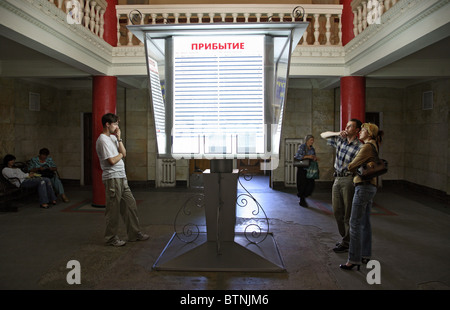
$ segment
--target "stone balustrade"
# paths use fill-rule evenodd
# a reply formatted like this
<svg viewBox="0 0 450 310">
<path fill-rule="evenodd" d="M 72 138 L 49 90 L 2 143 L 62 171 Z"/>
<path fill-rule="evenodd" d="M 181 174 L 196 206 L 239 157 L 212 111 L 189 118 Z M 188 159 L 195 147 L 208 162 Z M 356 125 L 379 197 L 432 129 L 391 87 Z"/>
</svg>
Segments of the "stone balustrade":
<svg viewBox="0 0 450 310">
<path fill-rule="evenodd" d="M 353 31 L 355 36 L 359 34 L 370 25 L 376 23 L 380 23 L 380 19 L 382 15 L 398 2 L 398 0 L 353 0 L 351 4 L 352 9 L 354 17 L 353 23 L 354 25 Z"/>
<path fill-rule="evenodd" d="M 120 5 L 116 6 L 118 20 L 117 29 L 118 46 L 134 46 L 143 44 L 125 27 L 132 24 L 151 24 L 172 23 L 176 24 L 189 23 L 231 23 L 244 22 L 248 23 L 267 22 L 277 22 L 308 21 L 310 24 L 301 41 L 301 45 L 341 46 L 342 30 L 341 18 L 342 12 L 342 5 L 314 5 L 302 4 L 301 8 L 294 5 L 288 5 L 284 4 L 232 5 L 216 4 L 218 5 Z M 294 8 L 303 13 L 301 17 L 297 17 Z"/>
<path fill-rule="evenodd" d="M 138 46 L 143 44 L 129 32 L 126 26 L 133 24 L 185 23 L 250 22 L 275 22 L 298 21 L 307 21 L 311 23 L 300 42 L 300 46 L 342 46 L 342 26 L 341 22 L 342 10 L 342 5 L 303 4 L 299 7 L 295 5 L 286 4 L 234 5 L 219 4 L 215 5 L 194 5 L 117 5 L 117 46 Z M 104 15 L 107 4 L 106 0 L 48 0 L 68 15 L 73 13 L 74 23 L 81 24 L 97 36 L 103 39 L 104 27 Z M 355 37 L 373 23 L 380 23 L 381 16 L 401 0 L 353 0 L 351 4 L 354 17 L 353 22 L 354 26 L 353 30 Z M 299 17 L 294 15 L 294 9 L 305 14 Z"/>
<path fill-rule="evenodd" d="M 93 1 L 85 0 L 47 0 L 56 5 L 60 9 L 71 16 L 73 23 L 81 24 L 88 29 L 98 37 L 103 38 L 104 28 L 104 15 L 107 5 L 106 0 L 91 0 Z"/>
</svg>

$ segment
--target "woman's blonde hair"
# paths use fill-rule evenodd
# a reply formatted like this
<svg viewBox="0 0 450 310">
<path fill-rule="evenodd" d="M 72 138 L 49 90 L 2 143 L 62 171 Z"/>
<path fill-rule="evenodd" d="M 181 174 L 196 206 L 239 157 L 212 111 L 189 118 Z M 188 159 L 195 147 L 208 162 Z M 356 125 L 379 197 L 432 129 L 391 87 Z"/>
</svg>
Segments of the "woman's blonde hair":
<svg viewBox="0 0 450 310">
<path fill-rule="evenodd" d="M 379 130 L 377 125 L 370 123 L 363 123 L 361 127 L 362 129 L 366 129 L 371 137 L 374 139 L 376 139 L 378 135 L 378 132 Z"/>
<path fill-rule="evenodd" d="M 377 125 L 372 123 L 363 123 L 361 127 L 362 128 L 366 129 L 371 137 L 377 142 L 377 146 L 380 142 L 381 143 L 384 132 L 380 130 L 379 129 Z"/>
</svg>

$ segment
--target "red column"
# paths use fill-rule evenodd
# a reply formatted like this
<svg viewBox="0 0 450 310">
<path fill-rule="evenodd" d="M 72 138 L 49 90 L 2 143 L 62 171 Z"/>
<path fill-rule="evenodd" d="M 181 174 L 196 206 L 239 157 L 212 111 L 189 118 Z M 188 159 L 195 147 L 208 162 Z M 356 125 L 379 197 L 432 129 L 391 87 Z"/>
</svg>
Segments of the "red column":
<svg viewBox="0 0 450 310">
<path fill-rule="evenodd" d="M 340 82 L 340 116 L 341 130 L 345 129 L 345 127 L 348 121 L 354 118 L 358 119 L 363 122 L 365 121 L 365 77 L 361 76 L 349 76 L 345 77 L 341 77 Z"/>
<path fill-rule="evenodd" d="M 104 207 L 106 202 L 105 195 L 105 189 L 102 180 L 102 172 L 95 147 L 96 141 L 103 129 L 101 121 L 102 116 L 107 113 L 116 113 L 117 81 L 117 77 L 111 76 L 94 76 L 92 85 L 93 89 L 92 106 L 93 149 L 92 158 L 92 191 L 93 189 L 92 205 L 98 207 Z M 117 46 L 117 19 L 116 10 L 117 0 L 107 0 L 107 7 L 104 16 L 104 32 L 103 39 L 112 46 Z"/>
<path fill-rule="evenodd" d="M 342 45 L 344 46 L 350 41 L 354 38 L 353 28 L 354 28 L 353 22 L 354 16 L 352 11 L 351 4 L 352 0 L 340 0 L 340 4 L 344 5 L 343 6 L 343 10 L 341 18 L 342 28 Z"/>
<path fill-rule="evenodd" d="M 113 47 L 117 46 L 117 20 L 116 5 L 118 4 L 118 0 L 106 0 L 107 2 L 107 7 L 104 16 L 104 28 L 103 39 Z"/>
<path fill-rule="evenodd" d="M 102 132 L 103 128 L 101 121 L 102 116 L 107 113 L 116 113 L 117 80 L 117 78 L 112 76 L 94 76 L 93 81 L 92 117 L 93 142 L 92 167 L 92 186 L 93 194 L 92 205 L 98 207 L 105 206 L 105 189 L 102 180 L 102 172 L 96 151 L 95 144 L 97 139 Z"/>
</svg>

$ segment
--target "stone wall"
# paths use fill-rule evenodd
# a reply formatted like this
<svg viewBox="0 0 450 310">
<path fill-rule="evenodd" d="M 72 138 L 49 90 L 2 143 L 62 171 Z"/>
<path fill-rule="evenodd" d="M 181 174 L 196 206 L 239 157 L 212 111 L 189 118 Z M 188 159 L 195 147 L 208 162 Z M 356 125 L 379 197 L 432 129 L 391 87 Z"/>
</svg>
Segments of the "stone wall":
<svg viewBox="0 0 450 310">
<path fill-rule="evenodd" d="M 450 145 L 449 124 L 450 92 L 450 79 L 443 79 L 420 84 L 406 89 L 404 114 L 404 123 L 401 129 L 404 135 L 404 179 L 414 183 L 450 193 L 450 153 L 449 149 Z M 422 94 L 426 91 L 433 91 L 433 110 L 422 110 Z"/>
<path fill-rule="evenodd" d="M 311 133 L 315 138 L 314 144 L 319 162 L 320 170 L 320 180 L 329 180 L 332 176 L 333 149 L 325 145 L 326 141 L 320 138 L 320 133 L 327 130 L 334 130 L 335 122 L 333 114 L 335 103 L 334 97 L 335 95 L 335 90 L 320 90 L 316 88 L 308 80 L 294 79 L 290 79 L 281 138 L 280 161 L 279 167 L 273 171 L 272 181 L 278 183 L 284 183 L 285 165 L 285 140 L 292 138 L 302 138 Z"/>
<path fill-rule="evenodd" d="M 435 189 L 450 194 L 450 130 L 449 126 L 450 80 L 444 79 L 415 85 L 406 88 L 386 87 L 366 87 L 366 112 L 380 112 L 381 128 L 385 134 L 379 155 L 389 161 L 389 173 L 381 177 L 381 181 L 386 180 L 403 180 Z M 338 131 L 340 127 L 339 120 L 340 92 L 339 88 L 332 90 L 320 90 L 307 81 L 290 79 L 285 118 L 283 126 L 280 167 L 274 171 L 273 178 L 274 182 L 284 182 L 284 139 L 289 138 L 303 138 L 306 134 L 311 133 L 315 136 L 314 146 L 319 157 L 320 175 L 319 181 L 331 181 L 335 153 L 320 136 L 321 131 L 331 130 Z M 432 110 L 422 110 L 422 97 L 423 91 L 434 91 L 434 106 Z"/>
<path fill-rule="evenodd" d="M 379 178 L 382 180 L 400 180 L 404 179 L 404 148 L 405 144 L 404 117 L 404 101 L 405 89 L 397 88 L 374 87 L 366 89 L 366 112 L 380 112 L 380 129 L 384 131 L 384 136 L 380 148 L 380 157 L 385 158 L 389 163 L 389 173 Z"/>
<path fill-rule="evenodd" d="M 14 154 L 18 161 L 25 161 L 37 155 L 40 149 L 44 147 L 50 149 L 50 154 L 58 165 L 58 170 L 62 178 L 71 179 L 80 179 L 82 142 L 81 129 L 81 112 L 91 112 L 91 90 L 80 90 L 74 91 L 60 90 L 21 79 L 9 79 L 1 78 L 0 83 L 0 92 L 2 96 L 0 103 L 0 117 L 1 143 L 0 156 L 2 157 L 8 153 Z M 29 101 L 29 92 L 39 94 L 40 98 L 40 107 L 39 111 L 30 110 Z"/>
<path fill-rule="evenodd" d="M 2 95 L 0 101 L 0 141 L 1 139 L 0 148 L 0 155 L 3 159 L 3 156 L 9 153 L 14 153 L 15 149 L 15 121 L 14 88 L 14 80 L 8 79 L 0 79 L 0 92 Z"/>
<path fill-rule="evenodd" d="M 154 129 L 153 121 L 149 111 L 148 98 L 148 92 L 145 90 L 128 89 L 122 90 L 125 100 L 121 104 L 123 107 L 124 111 L 121 117 L 121 122 L 125 130 L 124 140 L 127 151 L 127 155 L 125 161 L 127 172 L 127 176 L 130 180 L 141 181 L 146 181 L 150 177 L 154 176 L 154 173 L 149 176 L 149 171 L 155 171 L 155 142 L 154 135 L 149 129 Z"/>
<path fill-rule="evenodd" d="M 445 192 L 450 194 L 450 156 L 449 99 L 450 80 L 445 78 L 404 88 L 376 88 L 368 87 L 366 91 L 366 112 L 380 112 L 382 127 L 385 133 L 381 153 L 382 157 L 389 161 L 389 173 L 383 176 L 382 180 L 403 180 Z M 91 112 L 92 94 L 91 89 L 73 90 L 59 89 L 20 79 L 12 79 L 0 78 L 0 91 L 2 95 L 0 102 L 0 127 L 1 133 L 0 156 L 10 153 L 15 154 L 18 161 L 24 161 L 36 155 L 41 147 L 48 147 L 59 168 L 59 173 L 63 179 L 81 180 L 82 176 L 82 114 Z M 320 138 L 320 133 L 329 130 L 339 130 L 339 108 L 340 94 L 338 88 L 328 90 L 318 89 L 311 80 L 290 79 L 282 135 L 279 167 L 273 171 L 272 181 L 284 184 L 284 142 L 286 138 L 303 138 L 308 134 L 313 134 L 321 172 L 319 181 L 332 181 L 334 149 L 326 145 L 326 141 Z M 117 112 L 121 118 L 121 126 L 128 154 L 126 161 L 127 173 L 130 180 L 155 182 L 156 176 L 156 144 L 154 124 L 147 89 L 127 89 L 119 88 L 117 95 Z M 176 173 L 177 181 L 187 182 L 189 178 L 189 160 L 178 160 Z M 434 105 L 432 110 L 422 110 L 422 92 L 430 90 L 434 92 Z M 29 92 L 40 93 L 40 111 L 31 111 L 29 105 Z"/>
</svg>

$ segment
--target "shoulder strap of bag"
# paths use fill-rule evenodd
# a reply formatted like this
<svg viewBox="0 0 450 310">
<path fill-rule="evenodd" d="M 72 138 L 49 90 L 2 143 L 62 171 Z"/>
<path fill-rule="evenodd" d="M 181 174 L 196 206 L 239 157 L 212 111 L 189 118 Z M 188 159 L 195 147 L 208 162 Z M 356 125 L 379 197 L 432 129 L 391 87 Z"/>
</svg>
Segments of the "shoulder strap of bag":
<svg viewBox="0 0 450 310">
<path fill-rule="evenodd" d="M 371 143 L 368 143 L 371 145 L 375 152 L 377 160 L 378 159 L 379 159 L 377 148 Z"/>
<path fill-rule="evenodd" d="M 379 156 L 377 148 L 371 143 L 370 143 L 374 150 L 376 155 L 375 157 L 377 162 L 381 162 L 381 160 Z M 377 177 L 377 183 L 378 181 L 378 175 Z"/>
</svg>

